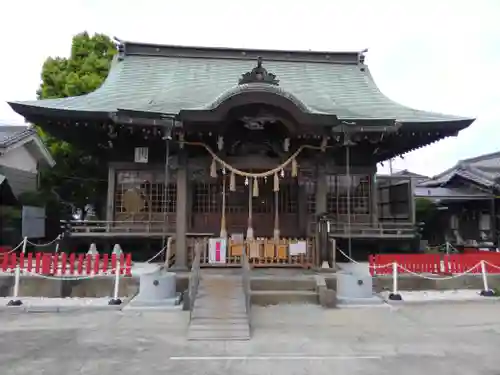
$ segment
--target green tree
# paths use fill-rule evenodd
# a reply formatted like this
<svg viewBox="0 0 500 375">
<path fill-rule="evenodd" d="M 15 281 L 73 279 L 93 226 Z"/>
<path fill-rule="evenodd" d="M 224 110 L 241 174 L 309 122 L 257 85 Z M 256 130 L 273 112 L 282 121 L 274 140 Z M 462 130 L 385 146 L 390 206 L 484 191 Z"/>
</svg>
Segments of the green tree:
<svg viewBox="0 0 500 375">
<path fill-rule="evenodd" d="M 415 205 L 415 214 L 417 223 L 421 223 L 421 234 L 422 238 L 427 239 L 431 238 L 434 232 L 439 231 L 438 214 L 439 212 L 435 203 L 429 199 L 423 198 L 416 198 Z"/>
<path fill-rule="evenodd" d="M 39 99 L 61 98 L 86 94 L 96 90 L 103 82 L 108 74 L 112 59 L 116 52 L 115 45 L 110 38 L 102 34 L 89 35 L 86 31 L 73 37 L 70 56 L 66 58 L 56 57 L 49 57 L 43 65 L 41 77 L 42 81 L 37 93 Z M 56 162 L 55 168 L 42 171 L 41 178 L 41 188 L 47 191 L 54 191 L 64 201 L 70 203 L 85 214 L 85 207 L 91 203 L 99 213 L 104 202 L 107 176 L 107 172 L 103 162 L 97 155 L 90 155 L 88 150 L 82 150 L 49 134 L 38 128 L 40 135 L 51 152 Z"/>
</svg>

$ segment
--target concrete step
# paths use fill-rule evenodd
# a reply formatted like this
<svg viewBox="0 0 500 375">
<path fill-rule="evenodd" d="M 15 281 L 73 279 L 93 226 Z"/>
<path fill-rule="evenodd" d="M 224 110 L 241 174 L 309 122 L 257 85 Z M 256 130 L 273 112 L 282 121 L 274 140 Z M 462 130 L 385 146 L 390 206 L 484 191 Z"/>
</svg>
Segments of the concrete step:
<svg viewBox="0 0 500 375">
<path fill-rule="evenodd" d="M 234 306 L 214 305 L 202 304 L 198 304 L 200 305 L 195 305 L 193 311 L 199 310 L 200 311 L 208 312 L 212 312 L 215 314 L 222 314 L 235 313 L 246 312 L 246 308 L 244 305 Z"/>
<path fill-rule="evenodd" d="M 317 292 L 313 291 L 303 291 L 299 290 L 295 291 L 279 290 L 268 290 L 264 291 L 260 290 L 261 291 L 251 291 L 251 303 L 257 305 L 262 306 L 282 304 L 318 304 L 318 296 Z"/>
<path fill-rule="evenodd" d="M 297 277 L 293 278 L 281 277 L 253 277 L 251 280 L 251 291 L 265 291 L 270 290 L 275 291 L 279 290 L 288 291 L 315 291 L 316 287 L 316 282 L 313 276 L 305 276 L 299 278 Z"/>
<path fill-rule="evenodd" d="M 249 330 L 237 331 L 218 332 L 204 331 L 194 330 L 190 330 L 188 334 L 188 339 L 193 341 L 197 340 L 210 341 L 245 341 L 250 340 L 251 336 Z"/>
<path fill-rule="evenodd" d="M 247 315 L 246 311 L 240 310 L 242 311 L 215 312 L 214 310 L 204 309 L 194 309 L 191 315 L 191 319 L 203 318 L 218 319 L 222 320 L 226 319 L 248 319 L 248 315 Z"/>
<path fill-rule="evenodd" d="M 190 324 L 217 324 L 222 325 L 235 324 L 239 324 L 243 323 L 248 324 L 248 319 L 245 317 L 228 317 L 223 319 L 219 318 L 202 317 L 198 317 L 192 319 Z"/>
<path fill-rule="evenodd" d="M 250 340 L 250 329 L 248 315 L 246 311 L 246 302 L 241 277 L 237 278 L 205 277 L 203 274 L 198 289 L 198 293 L 191 314 L 191 319 L 188 331 L 188 340 Z"/>
<path fill-rule="evenodd" d="M 237 324 L 209 324 L 207 323 L 199 324 L 192 322 L 194 323 L 190 325 L 190 330 L 211 331 L 227 331 L 231 330 L 238 331 L 249 330 L 249 328 L 248 324 L 241 323 Z"/>
</svg>

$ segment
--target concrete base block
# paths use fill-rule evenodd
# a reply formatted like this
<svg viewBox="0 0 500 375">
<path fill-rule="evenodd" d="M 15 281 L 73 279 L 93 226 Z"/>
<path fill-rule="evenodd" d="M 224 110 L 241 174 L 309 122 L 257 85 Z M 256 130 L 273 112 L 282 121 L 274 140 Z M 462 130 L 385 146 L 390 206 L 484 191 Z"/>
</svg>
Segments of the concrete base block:
<svg viewBox="0 0 500 375">
<path fill-rule="evenodd" d="M 181 299 L 181 295 L 179 292 L 175 297 L 171 298 L 167 298 L 159 300 L 156 299 L 148 300 L 139 297 L 139 296 L 135 297 L 127 304 L 131 307 L 158 307 L 175 306 L 180 304 Z"/>
<path fill-rule="evenodd" d="M 382 305 L 384 304 L 384 300 L 380 297 L 376 296 L 374 296 L 367 298 L 353 298 L 347 297 L 337 296 L 337 302 L 339 307 L 344 305 L 353 306 L 369 306 Z"/>
<path fill-rule="evenodd" d="M 337 291 L 338 295 L 348 298 L 372 298 L 373 295 L 372 278 L 369 274 L 358 274 L 343 272 L 339 272 L 336 277 L 337 283 Z"/>
</svg>

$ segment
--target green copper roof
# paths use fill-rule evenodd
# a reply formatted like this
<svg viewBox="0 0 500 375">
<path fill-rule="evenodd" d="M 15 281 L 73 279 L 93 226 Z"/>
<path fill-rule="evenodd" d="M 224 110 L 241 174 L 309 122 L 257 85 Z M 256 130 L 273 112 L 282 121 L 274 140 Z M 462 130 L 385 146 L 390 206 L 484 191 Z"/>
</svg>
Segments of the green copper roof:
<svg viewBox="0 0 500 375">
<path fill-rule="evenodd" d="M 93 93 L 77 97 L 11 103 L 12 107 L 21 114 L 28 108 L 38 107 L 69 111 L 96 112 L 115 112 L 119 109 L 177 114 L 180 110 L 212 109 L 226 95 L 230 96 L 238 91 L 238 82 L 242 75 L 256 67 L 256 55 L 263 56 L 263 67 L 275 75 L 279 82 L 278 89 L 300 104 L 304 110 L 311 113 L 336 115 L 340 119 L 348 120 L 361 119 L 392 119 L 404 122 L 426 122 L 464 120 L 464 118 L 411 109 L 389 99 L 379 91 L 360 53 L 251 51 L 186 47 L 158 46 L 124 43 L 124 51 L 118 55 L 104 84 Z"/>
</svg>

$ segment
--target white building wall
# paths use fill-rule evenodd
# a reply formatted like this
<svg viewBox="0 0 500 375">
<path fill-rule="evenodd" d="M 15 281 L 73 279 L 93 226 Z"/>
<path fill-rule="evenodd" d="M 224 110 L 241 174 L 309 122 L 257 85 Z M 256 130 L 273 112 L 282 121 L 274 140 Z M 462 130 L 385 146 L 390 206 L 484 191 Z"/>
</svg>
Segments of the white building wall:
<svg viewBox="0 0 500 375">
<path fill-rule="evenodd" d="M 25 146 L 20 146 L 22 147 L 17 147 L 6 152 L 0 156 L 0 165 L 3 166 L 15 169 L 18 169 L 26 172 L 37 173 L 37 162 L 33 155 L 29 152 Z"/>
</svg>

